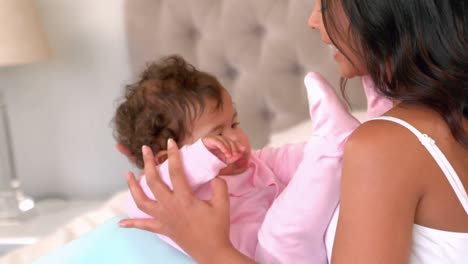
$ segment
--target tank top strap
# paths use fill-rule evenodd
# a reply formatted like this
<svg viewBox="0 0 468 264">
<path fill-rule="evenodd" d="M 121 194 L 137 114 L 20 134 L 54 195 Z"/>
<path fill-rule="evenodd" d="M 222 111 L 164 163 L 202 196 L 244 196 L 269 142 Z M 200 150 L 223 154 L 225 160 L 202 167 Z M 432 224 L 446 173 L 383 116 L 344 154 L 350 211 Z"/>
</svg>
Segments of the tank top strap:
<svg viewBox="0 0 468 264">
<path fill-rule="evenodd" d="M 401 125 L 405 127 L 410 131 L 418 138 L 421 143 L 428 151 L 437 163 L 446 177 L 449 182 L 466 213 L 468 214 L 468 195 L 458 175 L 446 157 L 436 144 L 434 140 L 426 134 L 421 133 L 419 130 L 405 121 L 394 117 L 385 116 L 381 116 L 368 120 L 384 120 L 396 123 Z"/>
</svg>

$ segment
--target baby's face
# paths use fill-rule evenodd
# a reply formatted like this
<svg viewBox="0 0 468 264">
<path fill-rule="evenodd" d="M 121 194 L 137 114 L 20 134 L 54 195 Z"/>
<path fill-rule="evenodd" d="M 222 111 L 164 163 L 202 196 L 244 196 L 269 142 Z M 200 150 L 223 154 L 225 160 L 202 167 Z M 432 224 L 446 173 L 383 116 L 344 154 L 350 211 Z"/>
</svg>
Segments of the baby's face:
<svg viewBox="0 0 468 264">
<path fill-rule="evenodd" d="M 237 113 L 235 109 L 230 95 L 225 91 L 223 91 L 223 104 L 221 108 L 215 111 L 215 101 L 210 100 L 206 102 L 205 111 L 193 122 L 192 131 L 190 138 L 184 140 L 184 144 L 192 144 L 200 138 L 211 135 L 221 135 L 237 143 L 246 147 L 246 150 L 243 156 L 236 162 L 227 166 L 227 167 L 220 171 L 220 175 L 230 175 L 239 174 L 243 172 L 247 169 L 248 161 L 250 157 L 251 148 L 249 139 L 240 126 L 238 119 Z"/>
</svg>

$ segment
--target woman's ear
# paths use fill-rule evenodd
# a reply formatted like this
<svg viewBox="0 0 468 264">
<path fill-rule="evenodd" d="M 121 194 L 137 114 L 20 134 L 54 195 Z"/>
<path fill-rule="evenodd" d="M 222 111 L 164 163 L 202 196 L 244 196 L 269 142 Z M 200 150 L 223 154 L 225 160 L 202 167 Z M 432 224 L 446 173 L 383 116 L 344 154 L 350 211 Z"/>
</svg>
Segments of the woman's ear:
<svg viewBox="0 0 468 264">
<path fill-rule="evenodd" d="M 160 164 L 167 160 L 168 157 L 167 152 L 166 150 L 161 150 L 163 151 L 160 151 L 156 154 L 154 158 L 156 163 L 157 164 L 159 165 Z"/>
</svg>

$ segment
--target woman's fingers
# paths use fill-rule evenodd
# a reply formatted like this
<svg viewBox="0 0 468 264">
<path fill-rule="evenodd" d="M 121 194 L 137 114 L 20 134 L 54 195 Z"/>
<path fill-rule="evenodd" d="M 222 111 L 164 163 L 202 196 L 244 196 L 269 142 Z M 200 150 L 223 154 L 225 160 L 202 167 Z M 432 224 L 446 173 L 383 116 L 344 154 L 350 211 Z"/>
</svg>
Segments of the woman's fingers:
<svg viewBox="0 0 468 264">
<path fill-rule="evenodd" d="M 162 224 L 157 220 L 153 219 L 123 219 L 119 221 L 119 226 L 127 228 L 137 228 L 156 233 L 163 234 L 165 233 L 165 231 Z"/>
<path fill-rule="evenodd" d="M 168 148 L 167 150 L 168 154 L 169 172 L 172 185 L 174 190 L 174 194 L 185 199 L 191 199 L 193 196 L 185 175 L 181 160 L 180 153 L 176 143 L 173 139 L 169 139 L 167 144 Z"/>
<path fill-rule="evenodd" d="M 221 179 L 215 179 L 211 182 L 213 194 L 211 201 L 203 201 L 194 196 L 189 187 L 181 160 L 179 149 L 173 140 L 169 140 L 167 152 L 170 177 L 174 191 L 170 192 L 158 176 L 151 151 L 145 148 L 144 152 L 145 172 L 148 185 L 153 186 L 151 190 L 159 201 L 152 201 L 146 196 L 138 182 L 130 172 L 127 176 L 128 186 L 138 208 L 154 218 L 150 219 L 124 219 L 119 222 L 120 226 L 128 228 L 136 228 L 165 235 L 171 238 L 189 254 L 201 256 L 200 249 L 205 252 L 204 256 L 209 256 L 212 250 L 221 249 L 231 246 L 229 238 L 229 197 L 225 181 Z"/>
<path fill-rule="evenodd" d="M 213 194 L 212 198 L 211 203 L 215 208 L 222 209 L 228 211 L 229 211 L 229 199 L 228 188 L 226 183 L 223 179 L 219 178 L 216 178 L 211 181 L 211 186 Z"/>
<path fill-rule="evenodd" d="M 142 189 L 139 183 L 135 178 L 134 174 L 132 172 L 128 172 L 126 175 L 128 187 L 137 207 L 138 208 L 144 212 L 148 214 L 153 216 L 156 212 L 157 208 L 157 202 L 150 199 L 147 196 Z"/>
<path fill-rule="evenodd" d="M 142 149 L 144 164 L 144 168 L 146 179 L 148 186 L 154 195 L 157 200 L 164 202 L 169 200 L 172 192 L 168 187 L 161 179 L 157 170 L 155 161 L 154 156 L 151 149 L 147 146 L 143 146 Z"/>
</svg>

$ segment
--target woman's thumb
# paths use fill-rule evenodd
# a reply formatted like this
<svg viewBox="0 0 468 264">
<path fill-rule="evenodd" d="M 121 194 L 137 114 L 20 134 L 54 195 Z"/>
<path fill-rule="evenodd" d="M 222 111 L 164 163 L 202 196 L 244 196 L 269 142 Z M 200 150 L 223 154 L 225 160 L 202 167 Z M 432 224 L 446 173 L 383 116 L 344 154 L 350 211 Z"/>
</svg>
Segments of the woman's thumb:
<svg viewBox="0 0 468 264">
<path fill-rule="evenodd" d="M 211 202 L 211 203 L 214 207 L 223 208 L 229 210 L 229 199 L 228 188 L 226 183 L 223 179 L 217 178 L 216 178 L 211 181 L 211 185 L 213 196 Z"/>
</svg>

